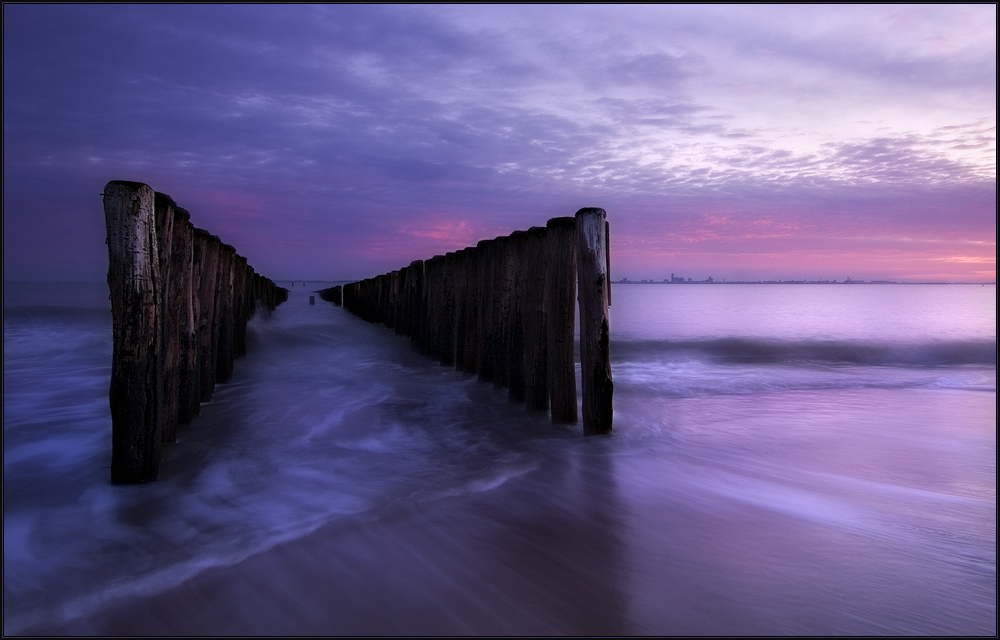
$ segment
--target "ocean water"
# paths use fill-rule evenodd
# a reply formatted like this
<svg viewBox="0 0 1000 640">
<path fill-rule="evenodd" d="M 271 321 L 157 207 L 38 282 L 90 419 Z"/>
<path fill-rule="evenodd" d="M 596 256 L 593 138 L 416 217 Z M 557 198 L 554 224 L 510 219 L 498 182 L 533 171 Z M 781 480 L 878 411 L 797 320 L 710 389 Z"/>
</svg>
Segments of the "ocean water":
<svg viewBox="0 0 1000 640">
<path fill-rule="evenodd" d="M 425 359 L 388 328 L 368 324 L 309 294 L 330 283 L 298 283 L 272 317 L 251 320 L 247 356 L 165 454 L 158 483 L 134 487 L 110 485 L 110 315 L 105 284 L 4 284 L 4 633 L 18 634 L 101 615 L 136 599 L 163 594 L 225 567 L 249 567 L 275 548 L 292 548 L 312 534 L 374 525 L 387 514 L 415 509 L 427 515 L 421 529 L 395 524 L 410 553 L 452 586 L 437 591 L 427 571 L 408 581 L 405 562 L 391 568 L 389 536 L 372 533 L 362 558 L 370 575 L 385 575 L 382 609 L 421 591 L 423 611 L 440 611 L 451 626 L 397 616 L 390 627 L 354 609 L 320 632 L 411 631 L 578 633 L 996 634 L 996 291 L 993 285 L 616 285 L 611 316 L 616 425 L 610 437 L 583 438 L 580 426 L 557 426 L 506 401 L 506 393 Z M 509 581 L 535 590 L 528 601 L 495 598 L 495 590 Z M 436 529 L 427 524 L 435 515 L 468 504 L 479 510 Z M 570 603 L 581 595 L 596 598 L 602 617 L 590 619 Z M 299 614 L 270 629 L 277 633 L 310 632 Z M 203 627 L 217 633 L 240 628 L 240 620 L 225 619 Z M 261 600 L 248 608 L 277 608 Z"/>
</svg>

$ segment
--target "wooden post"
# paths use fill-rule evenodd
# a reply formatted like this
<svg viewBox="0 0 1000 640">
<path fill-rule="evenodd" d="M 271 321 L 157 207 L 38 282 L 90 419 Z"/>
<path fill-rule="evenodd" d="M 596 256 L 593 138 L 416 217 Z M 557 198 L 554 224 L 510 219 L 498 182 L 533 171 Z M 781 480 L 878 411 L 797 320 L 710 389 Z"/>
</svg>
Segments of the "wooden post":
<svg viewBox="0 0 1000 640">
<path fill-rule="evenodd" d="M 237 254 L 233 279 L 234 321 L 233 355 L 235 359 L 246 355 L 246 325 L 252 314 L 252 306 L 249 301 L 248 286 L 248 273 L 249 269 L 246 258 Z"/>
<path fill-rule="evenodd" d="M 509 237 L 503 236 L 495 239 L 493 245 L 493 288 L 494 308 L 492 317 L 494 340 L 494 351 L 493 358 L 494 368 L 493 383 L 496 388 L 507 388 L 509 383 L 510 329 L 512 310 L 511 258 L 510 260 L 511 242 Z"/>
<path fill-rule="evenodd" d="M 216 318 L 217 341 L 216 382 L 227 382 L 231 377 L 233 369 L 233 346 L 234 330 L 233 297 L 233 275 L 235 263 L 235 250 L 232 246 L 223 244 L 220 256 L 220 266 L 217 284 L 217 314 Z"/>
<path fill-rule="evenodd" d="M 195 229 L 195 237 L 202 249 L 201 274 L 198 293 L 200 306 L 200 314 L 198 327 L 200 367 L 199 371 L 200 399 L 202 403 L 210 401 L 213 393 L 216 371 L 216 333 L 214 328 L 216 320 L 216 291 L 221 243 L 216 237 L 201 229 Z"/>
<path fill-rule="evenodd" d="M 396 283 L 396 292 L 397 303 L 394 312 L 395 333 L 408 336 L 408 329 L 410 321 L 408 315 L 409 275 L 409 267 L 403 267 L 399 271 Z"/>
<path fill-rule="evenodd" d="M 157 411 L 159 386 L 158 381 L 162 335 L 159 325 L 160 280 L 154 191 L 145 184 L 113 180 L 103 188 L 109 258 L 108 282 L 110 291 L 113 322 L 113 348 L 111 382 L 109 395 L 112 423 L 112 481 L 116 483 L 145 483 L 156 479 L 160 460 L 161 434 Z"/>
<path fill-rule="evenodd" d="M 524 264 L 526 257 L 528 235 L 523 231 L 514 231 L 509 237 L 509 260 L 508 265 L 510 288 L 508 321 L 509 325 L 508 342 L 508 401 L 518 403 L 525 400 L 524 350 L 524 331 L 523 314 L 525 279 Z"/>
<path fill-rule="evenodd" d="M 175 275 L 170 282 L 170 299 L 168 309 L 176 328 L 178 343 L 177 381 L 178 393 L 177 423 L 188 424 L 193 417 L 191 396 L 195 394 L 194 407 L 198 406 L 198 398 L 194 391 L 196 387 L 197 355 L 196 347 L 197 341 L 197 298 L 194 292 L 193 283 L 197 282 L 196 268 L 194 263 L 193 230 L 189 220 L 189 212 L 175 206 L 174 234 L 171 250 L 171 265 Z M 165 441 L 172 442 L 176 440 L 175 434 L 169 434 L 169 428 L 165 424 L 163 436 Z"/>
<path fill-rule="evenodd" d="M 524 361 L 524 392 L 526 409 L 536 411 L 547 411 L 549 404 L 547 341 L 547 316 L 545 310 L 546 273 L 548 269 L 547 230 L 543 227 L 531 227 L 526 233 L 526 248 L 522 273 L 524 293 L 523 309 Z"/>
<path fill-rule="evenodd" d="M 178 377 L 179 343 L 176 324 L 172 321 L 170 303 L 170 280 L 175 276 L 171 263 L 175 204 L 169 196 L 156 192 L 154 202 L 156 222 L 159 273 L 160 305 L 157 310 L 161 335 L 161 345 L 158 369 L 158 403 L 156 413 L 162 441 L 171 443 L 175 441 L 175 427 L 177 419 Z"/>
<path fill-rule="evenodd" d="M 546 302 L 550 403 L 551 415 L 553 423 L 576 423 L 578 419 L 577 408 L 574 347 L 576 268 L 576 220 L 572 217 L 561 217 L 548 220 L 548 266 L 546 276 Z"/>
<path fill-rule="evenodd" d="M 493 290 L 493 240 L 484 240 L 477 244 L 479 256 L 478 267 L 479 276 L 478 295 L 479 300 L 478 311 L 478 342 L 477 373 L 479 381 L 493 382 L 493 365 L 495 334 L 492 320 L 495 306 L 495 298 Z"/>
<path fill-rule="evenodd" d="M 191 304 L 194 334 L 191 349 L 191 375 L 188 393 L 188 414 L 192 417 L 200 413 L 200 405 L 202 393 L 201 377 L 202 365 L 202 331 L 201 326 L 203 310 L 202 306 L 201 289 L 207 246 L 206 240 L 192 224 L 191 230 L 192 250 Z"/>
<path fill-rule="evenodd" d="M 609 294 L 606 211 L 599 208 L 583 208 L 576 213 L 577 229 L 577 249 L 581 330 L 580 338 L 581 352 L 581 372 L 583 424 L 585 435 L 609 433 L 612 429 L 612 404 L 613 388 L 609 352 L 609 325 L 608 312 Z"/>
<path fill-rule="evenodd" d="M 468 303 L 467 273 L 468 249 L 462 249 L 453 254 L 454 327 L 453 336 L 453 359 L 456 370 L 463 371 L 465 355 L 466 307 Z"/>
<path fill-rule="evenodd" d="M 422 344 L 423 330 L 423 300 L 424 278 L 424 261 L 416 260 L 410 263 L 408 283 L 410 291 L 408 301 L 408 315 L 410 319 L 410 338 L 419 348 Z"/>
<path fill-rule="evenodd" d="M 449 366 L 455 365 L 455 341 L 456 319 L 455 287 L 456 253 L 450 252 L 445 254 L 441 267 L 440 285 L 441 289 L 440 298 L 440 361 L 442 365 Z"/>
<path fill-rule="evenodd" d="M 464 249 L 466 257 L 465 265 L 466 294 L 464 304 L 464 328 L 465 336 L 463 352 L 463 362 L 462 371 L 472 374 L 477 372 L 480 328 L 479 321 L 480 289 L 480 278 L 479 271 L 482 253 L 478 246 Z"/>
<path fill-rule="evenodd" d="M 423 350 L 430 357 L 436 359 L 441 358 L 441 318 L 443 299 L 442 275 L 444 256 L 436 255 L 424 262 L 425 274 L 425 284 L 423 297 L 424 329 Z"/>
</svg>

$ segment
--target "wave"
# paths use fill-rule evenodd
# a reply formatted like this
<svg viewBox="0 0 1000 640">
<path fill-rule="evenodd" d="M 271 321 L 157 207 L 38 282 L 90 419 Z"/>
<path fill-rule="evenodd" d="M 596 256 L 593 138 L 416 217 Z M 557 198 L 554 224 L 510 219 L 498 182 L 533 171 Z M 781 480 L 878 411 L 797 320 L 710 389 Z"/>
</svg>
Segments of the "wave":
<svg viewBox="0 0 1000 640">
<path fill-rule="evenodd" d="M 699 341 L 618 340 L 611 342 L 612 361 L 639 361 L 651 359 L 684 359 L 707 360 L 722 364 L 813 363 L 876 365 L 899 365 L 922 366 L 953 365 L 996 365 L 996 340 L 943 341 L 935 342 L 883 344 L 841 341 L 776 341 L 742 338 L 725 338 Z"/>
</svg>

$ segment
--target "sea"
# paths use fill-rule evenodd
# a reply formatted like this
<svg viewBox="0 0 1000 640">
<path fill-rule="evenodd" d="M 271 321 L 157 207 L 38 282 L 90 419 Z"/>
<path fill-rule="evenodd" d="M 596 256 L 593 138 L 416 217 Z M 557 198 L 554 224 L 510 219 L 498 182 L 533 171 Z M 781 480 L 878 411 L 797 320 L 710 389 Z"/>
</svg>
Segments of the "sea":
<svg viewBox="0 0 1000 640">
<path fill-rule="evenodd" d="M 508 401 L 506 392 L 430 360 L 389 328 L 364 322 L 314 294 L 332 283 L 294 281 L 287 303 L 250 321 L 247 354 L 164 455 L 157 483 L 120 487 L 109 483 L 111 319 L 106 285 L 86 283 L 4 283 L 3 429 L 4 635 L 45 631 L 110 632 L 101 619 L 128 620 L 128 610 L 173 609 L 120 627 L 143 633 L 384 633 L 996 635 L 996 285 L 867 284 L 863 285 L 614 285 L 610 315 L 615 428 L 610 436 L 583 437 L 581 425 L 557 425 Z M 184 600 L 184 589 L 212 579 L 212 596 Z M 202 610 L 229 592 L 237 594 L 214 616 Z"/>
</svg>

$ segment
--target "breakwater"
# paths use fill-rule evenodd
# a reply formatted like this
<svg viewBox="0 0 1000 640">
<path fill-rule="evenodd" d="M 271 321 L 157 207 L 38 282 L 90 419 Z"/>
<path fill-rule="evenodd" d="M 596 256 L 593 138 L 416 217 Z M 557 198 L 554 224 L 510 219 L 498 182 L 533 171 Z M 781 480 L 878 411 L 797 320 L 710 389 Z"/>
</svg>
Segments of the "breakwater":
<svg viewBox="0 0 1000 640">
<path fill-rule="evenodd" d="M 138 182 L 112 181 L 105 186 L 103 195 L 109 257 L 108 281 L 113 321 L 113 349 L 111 382 L 109 395 L 112 421 L 112 480 L 117 483 L 145 483 L 157 478 L 162 444 L 176 441 L 176 425 L 188 423 L 199 411 L 200 403 L 211 400 L 214 384 L 231 378 L 234 359 L 245 354 L 246 323 L 259 307 L 268 313 L 287 298 L 287 291 L 255 272 L 233 248 L 206 231 L 192 226 L 189 213 L 168 196 Z"/>
<path fill-rule="evenodd" d="M 426 260 L 417 260 L 399 270 L 318 292 L 322 299 L 338 304 L 367 321 L 381 323 L 410 338 L 427 355 L 507 391 L 510 402 L 523 402 L 529 410 L 550 411 L 553 423 L 578 423 L 577 396 L 574 356 L 575 304 L 579 296 L 583 427 L 586 435 L 611 432 L 613 384 L 610 365 L 608 308 L 611 302 L 610 279 L 609 229 L 604 209 L 584 208 L 571 217 L 552 218 L 544 227 L 533 227 Z"/>
</svg>

